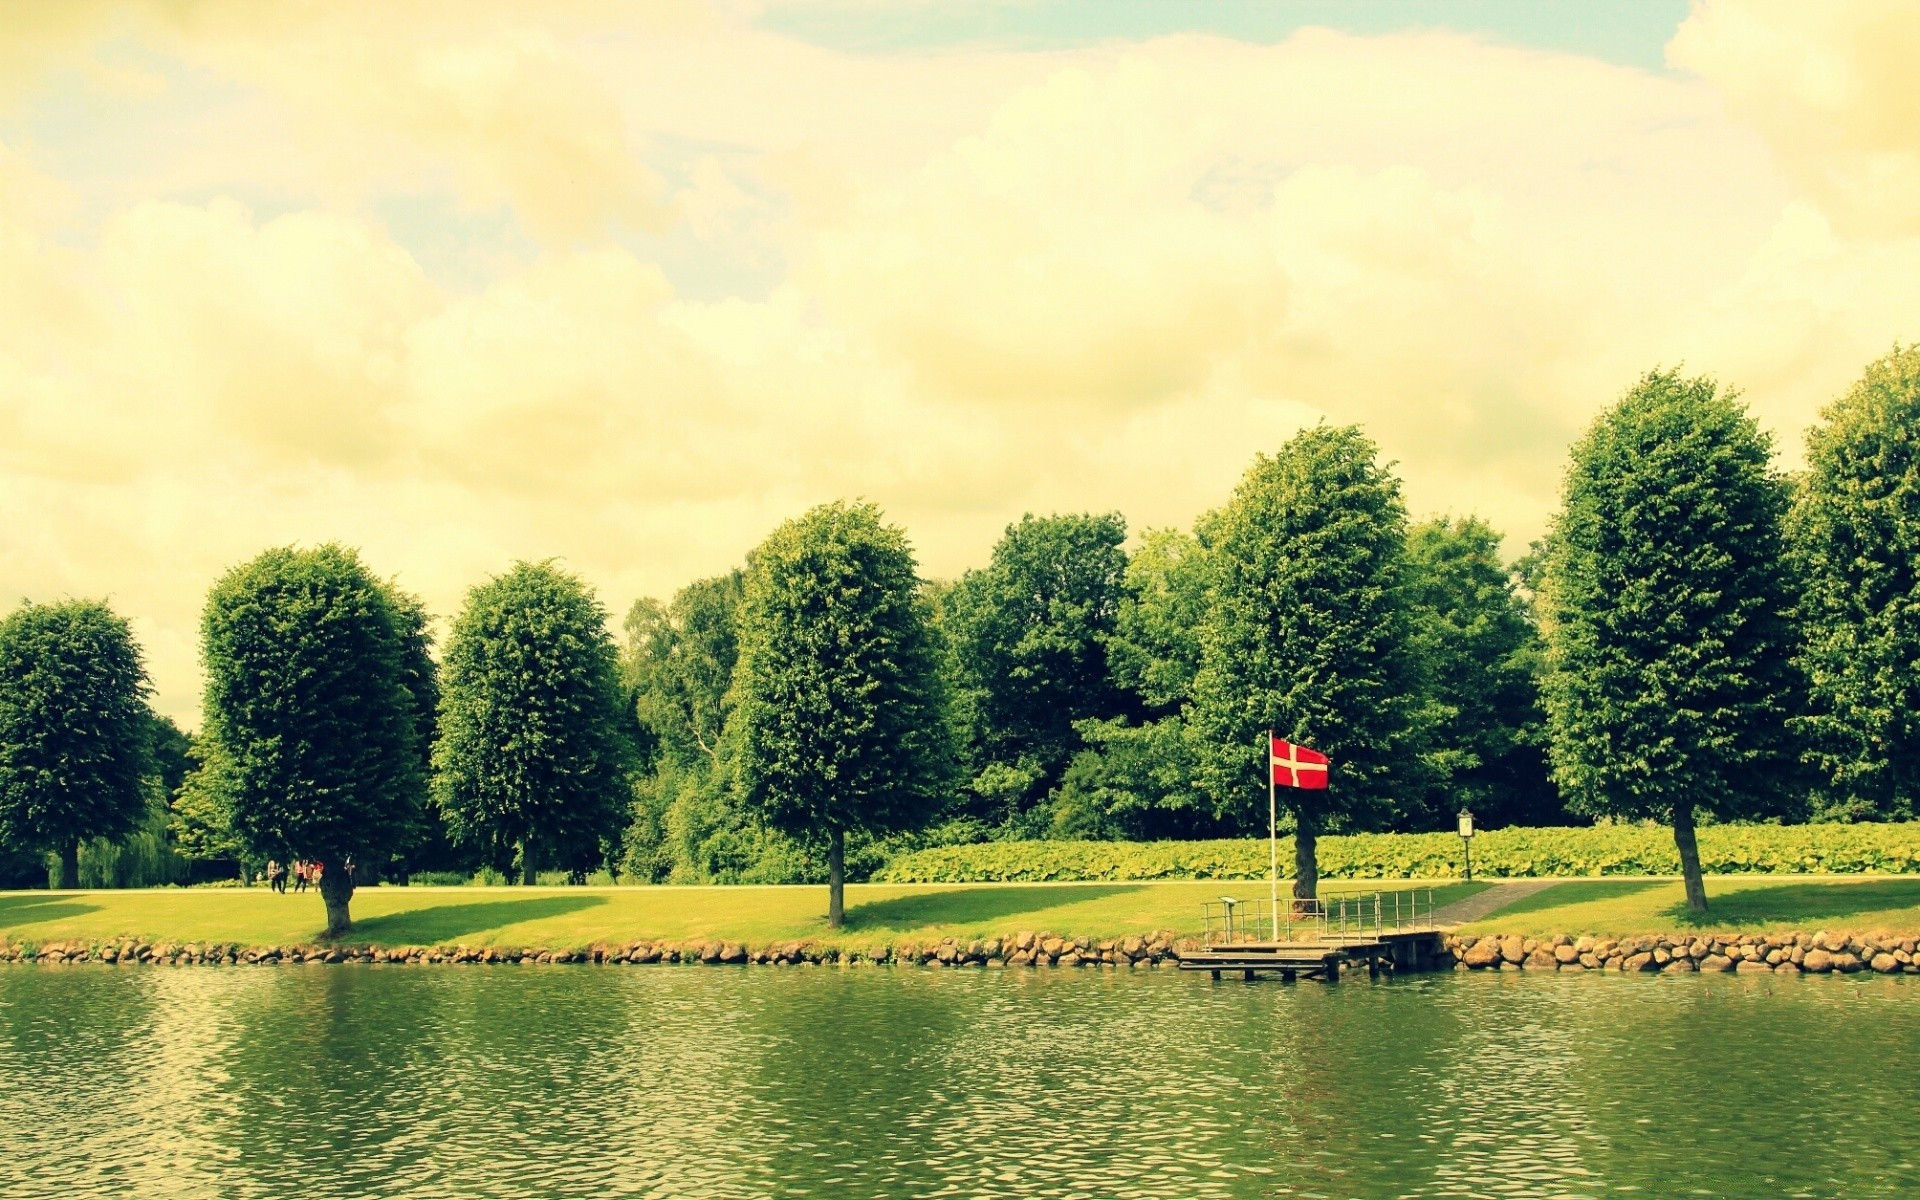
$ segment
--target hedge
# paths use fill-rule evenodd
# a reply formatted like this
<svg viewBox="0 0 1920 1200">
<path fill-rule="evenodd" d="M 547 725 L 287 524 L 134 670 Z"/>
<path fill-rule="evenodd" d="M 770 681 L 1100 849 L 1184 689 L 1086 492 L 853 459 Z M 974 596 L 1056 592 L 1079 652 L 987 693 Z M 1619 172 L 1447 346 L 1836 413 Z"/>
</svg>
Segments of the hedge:
<svg viewBox="0 0 1920 1200">
<path fill-rule="evenodd" d="M 1268 868 L 1268 843 L 1263 839 L 1176 842 L 1031 841 L 947 846 L 914 851 L 893 859 L 873 877 L 876 882 L 977 882 L 1265 878 Z M 1920 822 L 1892 824 L 1818 825 L 1725 825 L 1701 827 L 1698 840 L 1704 871 L 1715 874 L 1836 874 L 1875 873 L 1920 874 Z M 1509 828 L 1483 833 L 1473 839 L 1473 872 L 1483 877 L 1673 875 L 1681 870 L 1669 828 L 1634 825 L 1567 828 Z M 1317 846 L 1323 879 L 1457 878 L 1462 872 L 1462 841 L 1453 833 L 1324 835 Z M 1283 870 L 1293 862 L 1292 838 L 1282 838 L 1279 851 Z"/>
</svg>

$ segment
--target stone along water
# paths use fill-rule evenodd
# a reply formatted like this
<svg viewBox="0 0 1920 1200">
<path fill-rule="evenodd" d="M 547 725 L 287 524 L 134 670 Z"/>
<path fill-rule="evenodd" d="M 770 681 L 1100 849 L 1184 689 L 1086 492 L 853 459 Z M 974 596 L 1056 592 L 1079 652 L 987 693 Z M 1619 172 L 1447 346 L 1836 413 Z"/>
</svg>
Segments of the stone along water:
<svg viewBox="0 0 1920 1200">
<path fill-rule="evenodd" d="M 270 968 L 0 967 L 0 1195 L 8 1197 L 722 1197 L 1080 1197 L 1797 1196 L 1920 1196 L 1919 979 L 1457 975 L 1286 987 L 1142 972 L 783 968 L 311 967 Z"/>
</svg>

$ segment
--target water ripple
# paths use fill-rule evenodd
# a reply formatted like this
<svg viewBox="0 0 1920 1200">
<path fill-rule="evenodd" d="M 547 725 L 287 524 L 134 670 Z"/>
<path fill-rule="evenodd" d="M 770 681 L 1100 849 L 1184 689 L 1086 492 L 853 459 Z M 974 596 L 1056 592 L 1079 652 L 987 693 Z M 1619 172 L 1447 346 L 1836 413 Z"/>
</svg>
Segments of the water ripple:
<svg viewBox="0 0 1920 1200">
<path fill-rule="evenodd" d="M 1167 972 L 289 966 L 276 968 L 17 968 L 0 970 L 0 1194 L 11 1198 L 139 1196 L 191 1198 L 789 1197 L 1174 1198 L 1308 1197 L 1893 1196 L 1920 1193 L 1909 1064 L 1920 1039 L 1917 980 L 1459 975 L 1307 986 L 1219 984 Z"/>
</svg>

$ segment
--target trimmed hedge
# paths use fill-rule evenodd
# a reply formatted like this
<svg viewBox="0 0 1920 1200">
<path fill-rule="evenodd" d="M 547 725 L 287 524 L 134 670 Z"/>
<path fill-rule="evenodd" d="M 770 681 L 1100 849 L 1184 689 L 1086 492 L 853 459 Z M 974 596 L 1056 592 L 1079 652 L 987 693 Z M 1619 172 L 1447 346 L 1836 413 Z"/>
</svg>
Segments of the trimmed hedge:
<svg viewBox="0 0 1920 1200">
<path fill-rule="evenodd" d="M 997 842 L 932 848 L 901 855 L 872 877 L 877 882 L 981 882 L 1265 878 L 1269 866 L 1266 840 L 1238 839 L 1180 842 Z M 1893 824 L 1817 825 L 1718 825 L 1698 829 L 1703 870 L 1711 874 L 1787 874 L 1920 873 L 1920 822 Z M 1483 833 L 1473 840 L 1473 868 L 1477 877 L 1644 875 L 1676 875 L 1681 870 L 1669 828 L 1637 825 L 1566 828 L 1509 828 Z M 1452 833 L 1324 835 L 1317 846 L 1322 878 L 1346 879 L 1445 878 L 1462 874 L 1461 840 Z M 1292 864 L 1292 838 L 1282 838 L 1279 853 L 1283 870 Z"/>
</svg>

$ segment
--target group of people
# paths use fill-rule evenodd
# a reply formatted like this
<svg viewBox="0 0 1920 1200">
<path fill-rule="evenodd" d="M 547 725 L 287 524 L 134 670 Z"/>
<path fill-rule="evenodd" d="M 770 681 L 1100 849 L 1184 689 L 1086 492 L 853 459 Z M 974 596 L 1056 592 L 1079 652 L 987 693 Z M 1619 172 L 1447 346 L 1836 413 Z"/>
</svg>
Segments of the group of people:
<svg viewBox="0 0 1920 1200">
<path fill-rule="evenodd" d="M 269 860 L 266 866 L 266 877 L 271 890 L 284 894 L 288 891 L 287 883 L 290 875 L 293 880 L 293 892 L 303 892 L 310 886 L 318 887 L 324 868 L 324 863 L 296 860 L 285 866 L 274 860 Z"/>
</svg>

